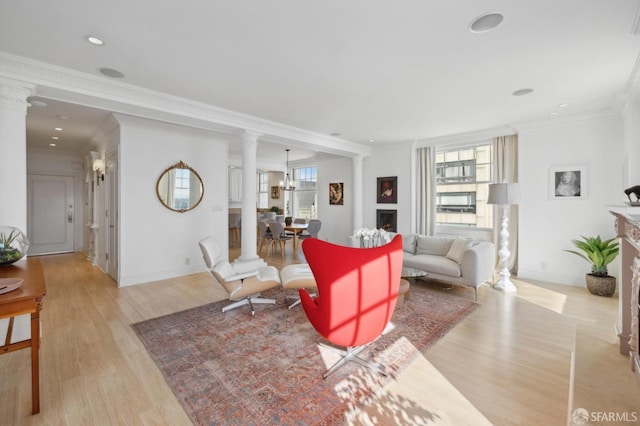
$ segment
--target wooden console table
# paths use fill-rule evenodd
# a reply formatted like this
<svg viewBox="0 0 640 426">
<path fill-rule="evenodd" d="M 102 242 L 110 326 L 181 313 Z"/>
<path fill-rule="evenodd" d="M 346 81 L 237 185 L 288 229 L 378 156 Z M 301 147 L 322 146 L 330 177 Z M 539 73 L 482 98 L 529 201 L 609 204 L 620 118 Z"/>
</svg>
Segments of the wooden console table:
<svg viewBox="0 0 640 426">
<path fill-rule="evenodd" d="M 9 329 L 5 341 L 0 343 L 0 355 L 26 348 L 31 347 L 32 391 L 32 415 L 40 412 L 39 395 L 39 356 L 40 334 L 40 312 L 42 308 L 43 299 L 46 294 L 44 277 L 40 261 L 34 257 L 21 260 L 10 266 L 0 268 L 0 278 L 20 278 L 24 280 L 20 288 L 0 295 L 0 319 L 10 318 L 10 325 L 14 317 L 27 314 L 31 315 L 30 332 L 30 338 L 19 342 L 11 343 L 11 325 Z"/>
</svg>

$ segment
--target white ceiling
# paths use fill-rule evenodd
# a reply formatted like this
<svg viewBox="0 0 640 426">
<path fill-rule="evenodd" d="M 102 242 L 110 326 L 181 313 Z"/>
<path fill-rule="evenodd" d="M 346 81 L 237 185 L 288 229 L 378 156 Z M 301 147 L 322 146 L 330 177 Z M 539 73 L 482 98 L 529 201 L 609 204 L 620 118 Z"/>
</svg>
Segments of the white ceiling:
<svg viewBox="0 0 640 426">
<path fill-rule="evenodd" d="M 249 1 L 192 0 L 188 3 L 150 0 L 96 2 L 84 0 L 44 1 L 26 0 L 0 2 L 0 51 L 99 76 L 99 68 L 113 68 L 125 74 L 123 82 L 324 134 L 339 133 L 342 139 L 367 145 L 410 141 L 546 119 L 555 111 L 558 117 L 616 108 L 635 87 L 640 44 L 638 25 L 639 0 L 405 0 L 397 1 L 365 0 L 306 2 L 297 0 Z M 72 139 L 75 126 L 83 126 L 81 139 L 104 120 L 104 113 L 46 100 L 47 108 L 31 108 L 28 117 L 29 144 L 49 144 L 57 108 L 74 108 L 73 114 L 61 133 L 66 141 Z M 493 31 L 476 35 L 467 29 L 472 20 L 486 12 L 501 11 L 505 20 Z M 98 48 L 83 40 L 88 33 L 103 38 L 107 44 Z M 516 97 L 511 93 L 522 88 L 534 88 L 533 94 Z"/>
</svg>

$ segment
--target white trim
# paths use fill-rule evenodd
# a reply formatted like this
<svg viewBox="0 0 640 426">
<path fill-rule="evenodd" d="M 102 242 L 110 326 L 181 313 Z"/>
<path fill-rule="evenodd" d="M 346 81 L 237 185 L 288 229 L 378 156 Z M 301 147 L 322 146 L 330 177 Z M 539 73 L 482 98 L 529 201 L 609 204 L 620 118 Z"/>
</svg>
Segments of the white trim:
<svg viewBox="0 0 640 426">
<path fill-rule="evenodd" d="M 482 141 L 491 140 L 496 137 L 501 136 L 505 136 L 517 134 L 517 130 L 511 127 L 505 126 L 465 133 L 427 139 L 417 140 L 415 147 L 420 148 L 428 146 L 438 146 L 458 144 L 462 145 Z"/>
<path fill-rule="evenodd" d="M 245 114 L 143 88 L 129 84 L 29 59 L 0 51 L 0 77 L 37 85 L 36 94 L 43 97 L 99 108 L 114 112 L 231 134 L 237 134 L 246 131 L 262 134 L 261 139 L 276 143 L 286 143 L 311 149 L 319 148 L 324 152 L 345 156 L 358 155 L 369 155 L 372 149 L 368 146 Z"/>
</svg>

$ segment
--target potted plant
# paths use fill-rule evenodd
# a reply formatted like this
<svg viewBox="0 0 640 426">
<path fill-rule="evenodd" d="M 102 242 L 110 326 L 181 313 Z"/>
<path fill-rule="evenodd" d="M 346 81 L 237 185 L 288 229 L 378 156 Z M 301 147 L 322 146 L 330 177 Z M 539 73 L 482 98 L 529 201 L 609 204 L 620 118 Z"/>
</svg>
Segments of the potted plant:
<svg viewBox="0 0 640 426">
<path fill-rule="evenodd" d="M 584 259 L 592 265 L 591 273 L 586 274 L 586 282 L 588 290 L 593 294 L 597 295 L 610 297 L 614 294 L 616 285 L 616 278 L 608 275 L 607 265 L 615 259 L 619 253 L 619 245 L 615 237 L 604 241 L 599 236 L 593 237 L 584 237 L 572 240 L 572 244 L 581 251 L 569 250 L 564 250 L 577 255 Z"/>
</svg>

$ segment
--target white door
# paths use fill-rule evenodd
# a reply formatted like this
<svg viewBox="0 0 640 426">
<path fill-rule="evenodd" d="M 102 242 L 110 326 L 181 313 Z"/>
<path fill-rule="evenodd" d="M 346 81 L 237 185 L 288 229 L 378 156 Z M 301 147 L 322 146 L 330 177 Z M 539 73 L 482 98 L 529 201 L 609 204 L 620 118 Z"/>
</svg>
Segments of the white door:
<svg viewBox="0 0 640 426">
<path fill-rule="evenodd" d="M 74 252 L 74 192 L 74 177 L 69 176 L 28 175 L 28 237 L 30 242 L 29 255 Z"/>
<path fill-rule="evenodd" d="M 118 170 L 117 151 L 112 151 L 107 153 L 106 162 L 106 171 L 108 206 L 106 222 L 108 227 L 107 232 L 108 245 L 107 256 L 107 264 L 108 274 L 117 282 L 119 282 L 118 259 Z"/>
</svg>

